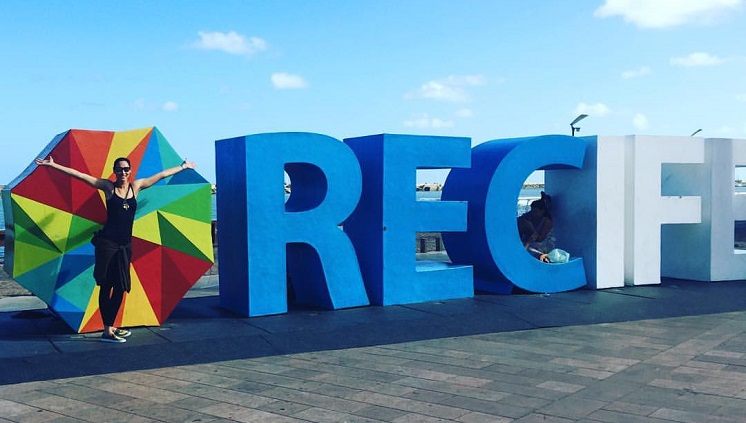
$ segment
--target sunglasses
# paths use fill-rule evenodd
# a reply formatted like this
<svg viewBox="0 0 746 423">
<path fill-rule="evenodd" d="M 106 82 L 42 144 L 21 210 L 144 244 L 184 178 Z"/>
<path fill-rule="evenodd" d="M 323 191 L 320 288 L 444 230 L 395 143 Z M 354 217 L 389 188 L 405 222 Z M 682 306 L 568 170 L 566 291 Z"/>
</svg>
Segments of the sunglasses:
<svg viewBox="0 0 746 423">
<path fill-rule="evenodd" d="M 117 167 L 113 170 L 117 173 L 123 172 L 122 173 L 130 172 L 131 168 L 129 167 Z"/>
</svg>

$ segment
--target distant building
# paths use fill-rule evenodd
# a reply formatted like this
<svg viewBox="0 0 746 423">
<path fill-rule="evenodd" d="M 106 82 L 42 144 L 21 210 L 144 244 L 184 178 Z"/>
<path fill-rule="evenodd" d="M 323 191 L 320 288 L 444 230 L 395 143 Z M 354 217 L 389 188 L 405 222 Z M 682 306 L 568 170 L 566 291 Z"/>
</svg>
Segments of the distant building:
<svg viewBox="0 0 746 423">
<path fill-rule="evenodd" d="M 436 183 L 423 183 L 425 184 L 420 184 L 416 186 L 416 191 L 423 191 L 427 192 L 432 191 L 442 191 L 442 184 Z"/>
</svg>

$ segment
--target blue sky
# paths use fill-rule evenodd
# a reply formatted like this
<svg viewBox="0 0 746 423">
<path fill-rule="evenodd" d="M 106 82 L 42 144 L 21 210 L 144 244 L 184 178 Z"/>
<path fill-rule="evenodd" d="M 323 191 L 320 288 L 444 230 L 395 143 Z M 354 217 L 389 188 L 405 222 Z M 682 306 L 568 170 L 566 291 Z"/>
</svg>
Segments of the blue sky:
<svg viewBox="0 0 746 423">
<path fill-rule="evenodd" d="M 198 169 L 208 180 L 215 181 L 214 140 L 265 132 L 294 131 L 317 132 L 340 139 L 380 133 L 401 133 L 470 137 L 474 145 L 492 139 L 570 132 L 570 122 L 581 112 L 590 116 L 579 124 L 581 135 L 688 135 L 701 128 L 704 137 L 746 138 L 746 5 L 743 0 L 493 0 L 448 1 L 434 0 L 380 1 L 42 1 L 4 0 L 0 10 L 0 184 L 11 182 L 57 134 L 71 128 L 120 131 L 156 125 L 179 153 L 198 163 Z M 442 179 L 443 172 L 423 172 L 420 182 Z"/>
</svg>

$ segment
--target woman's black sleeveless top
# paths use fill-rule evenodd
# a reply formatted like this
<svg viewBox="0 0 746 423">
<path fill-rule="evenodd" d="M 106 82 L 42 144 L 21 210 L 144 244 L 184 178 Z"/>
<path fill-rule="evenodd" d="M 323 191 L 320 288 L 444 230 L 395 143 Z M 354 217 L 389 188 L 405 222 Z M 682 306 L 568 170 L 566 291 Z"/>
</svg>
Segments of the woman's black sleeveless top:
<svg viewBox="0 0 746 423">
<path fill-rule="evenodd" d="M 120 245 L 125 245 L 130 243 L 131 241 L 134 218 L 137 207 L 137 201 L 135 197 L 129 198 L 121 198 L 114 191 L 106 203 L 107 209 L 107 220 L 103 228 L 98 235 L 116 243 Z M 133 190 L 131 184 L 125 197 Z"/>
</svg>

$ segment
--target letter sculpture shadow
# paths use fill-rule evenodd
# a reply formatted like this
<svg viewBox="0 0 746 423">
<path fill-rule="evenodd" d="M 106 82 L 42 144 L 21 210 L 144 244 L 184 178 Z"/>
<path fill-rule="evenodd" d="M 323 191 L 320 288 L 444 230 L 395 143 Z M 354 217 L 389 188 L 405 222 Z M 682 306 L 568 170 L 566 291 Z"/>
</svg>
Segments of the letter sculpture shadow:
<svg viewBox="0 0 746 423">
<path fill-rule="evenodd" d="M 538 137 L 487 141 L 472 149 L 472 167 L 468 169 L 453 169 L 445 181 L 442 196 L 442 201 L 468 200 L 468 232 L 443 232 L 442 237 L 452 263 L 470 264 L 474 266 L 474 281 L 476 289 L 497 293 L 510 293 L 514 285 L 531 292 L 551 293 L 571 290 L 586 285 L 586 279 L 582 259 L 576 259 L 564 264 L 547 264 L 534 259 L 524 248 L 519 237 L 516 220 L 516 205 L 523 183 L 532 172 L 538 169 L 581 168 L 584 160 L 585 142 L 579 138 L 557 135 L 547 135 Z"/>
<path fill-rule="evenodd" d="M 93 279 L 94 249 L 90 242 L 93 232 L 101 227 L 106 218 L 105 199 L 99 191 L 80 181 L 48 167 L 40 167 L 33 163 L 3 190 L 6 230 L 6 257 L 4 268 L 11 277 L 46 303 L 66 324 L 79 333 L 97 331 L 103 328 L 98 305 L 98 287 Z M 133 256 L 131 266 L 132 288 L 125 298 L 115 322 L 116 326 L 155 326 L 164 322 L 184 295 L 214 263 L 211 235 L 211 185 L 194 170 L 185 170 L 139 193 L 132 240 Z M 51 156 L 59 163 L 98 177 L 113 179 L 112 163 L 116 157 L 128 157 L 131 161 L 133 178 L 150 176 L 166 168 L 177 166 L 183 161 L 157 129 L 153 127 L 123 132 L 72 130 L 57 135 L 38 157 Z"/>
</svg>

